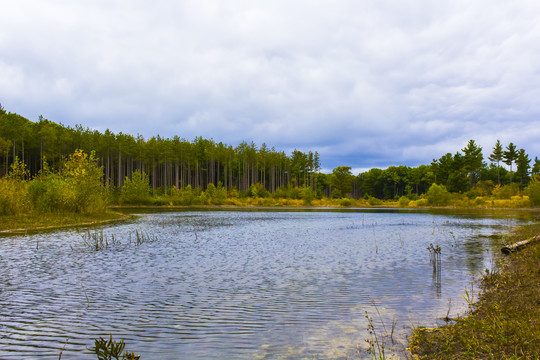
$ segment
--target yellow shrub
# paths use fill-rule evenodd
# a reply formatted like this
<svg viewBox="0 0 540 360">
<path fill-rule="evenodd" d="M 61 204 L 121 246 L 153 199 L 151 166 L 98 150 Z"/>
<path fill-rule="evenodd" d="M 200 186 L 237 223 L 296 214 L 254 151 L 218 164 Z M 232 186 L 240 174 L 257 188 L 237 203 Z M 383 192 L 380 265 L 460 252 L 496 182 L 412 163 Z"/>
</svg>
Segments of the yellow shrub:
<svg viewBox="0 0 540 360">
<path fill-rule="evenodd" d="M 0 215 L 17 215 L 29 210 L 29 204 L 27 200 L 26 194 L 27 182 L 13 178 L 5 178 L 0 180 Z"/>
</svg>

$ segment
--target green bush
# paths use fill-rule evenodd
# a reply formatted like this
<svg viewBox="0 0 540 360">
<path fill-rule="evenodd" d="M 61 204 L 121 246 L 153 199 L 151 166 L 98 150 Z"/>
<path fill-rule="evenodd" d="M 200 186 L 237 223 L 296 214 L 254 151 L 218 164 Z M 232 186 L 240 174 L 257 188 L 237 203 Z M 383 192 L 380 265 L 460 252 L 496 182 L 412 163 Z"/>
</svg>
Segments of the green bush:
<svg viewBox="0 0 540 360">
<path fill-rule="evenodd" d="M 139 170 L 135 170 L 132 174 L 131 180 L 126 176 L 124 183 L 121 196 L 122 202 L 129 204 L 147 204 L 151 202 L 149 179 L 147 175 L 143 172 L 142 174 Z"/>
<path fill-rule="evenodd" d="M 103 172 L 102 168 L 97 166 L 97 161 L 93 152 L 89 156 L 81 150 L 76 150 L 64 165 L 62 175 L 65 183 L 63 187 L 64 192 L 63 197 L 63 206 L 65 209 L 79 213 L 86 212 L 92 212 L 104 209 L 105 205 L 103 187 L 101 181 Z"/>
<path fill-rule="evenodd" d="M 477 197 L 474 202 L 476 204 L 474 205 L 482 206 L 486 204 L 486 199 L 482 197 Z"/>
<path fill-rule="evenodd" d="M 310 187 L 305 187 L 303 190 L 303 194 L 302 198 L 304 205 L 311 205 L 314 199 L 314 194 Z"/>
<path fill-rule="evenodd" d="M 496 187 L 493 193 L 494 196 L 499 199 L 509 199 L 513 196 L 515 196 L 519 194 L 519 185 L 516 183 L 510 183 L 512 184 L 508 184 L 501 187 Z"/>
<path fill-rule="evenodd" d="M 195 195 L 191 185 L 187 185 L 182 191 L 181 189 L 180 201 L 182 205 L 192 205 L 195 199 Z"/>
<path fill-rule="evenodd" d="M 367 201 L 370 206 L 374 206 L 381 205 L 382 203 L 382 201 L 376 197 L 368 196 L 368 197 Z"/>
<path fill-rule="evenodd" d="M 209 199 L 209 203 L 213 204 L 214 205 L 222 205 L 226 202 L 227 196 L 227 192 L 222 183 L 220 182 L 219 182 L 217 187 L 212 183 L 208 184 L 207 188 L 205 192 Z"/>
<path fill-rule="evenodd" d="M 270 193 L 267 191 L 262 183 L 256 183 L 251 185 L 247 192 L 247 196 L 249 197 L 256 198 L 265 198 L 270 196 Z"/>
<path fill-rule="evenodd" d="M 410 199 L 406 196 L 401 196 L 399 199 L 399 206 L 403 208 L 403 207 L 407 207 L 410 201 Z"/>
<path fill-rule="evenodd" d="M 48 174 L 48 175 L 37 178 L 29 182 L 27 190 L 27 197 L 34 210 L 40 213 L 48 212 L 51 213 L 64 210 L 64 204 L 69 201 L 63 199 L 64 194 L 65 192 L 63 186 L 65 185 L 63 181 L 60 177 L 53 174 Z"/>
<path fill-rule="evenodd" d="M 445 206 L 449 204 L 451 196 L 444 185 L 440 185 L 433 183 L 425 195 L 429 205 L 434 206 Z"/>
<path fill-rule="evenodd" d="M 339 199 L 343 197 L 343 196 L 341 192 L 342 191 L 336 188 L 335 187 L 332 191 L 331 197 L 334 199 Z"/>
<path fill-rule="evenodd" d="M 416 206 L 419 207 L 423 207 L 428 206 L 428 200 L 423 198 L 422 199 L 418 199 L 416 202 Z"/>
<path fill-rule="evenodd" d="M 481 196 L 479 192 L 475 189 L 474 188 L 466 192 L 465 193 L 464 195 L 468 198 L 472 200 L 473 199 L 477 198 L 477 197 Z"/>
<path fill-rule="evenodd" d="M 0 179 L 0 215 L 17 215 L 29 210 L 29 204 L 26 200 L 27 198 L 26 194 L 27 182 L 14 178 L 6 178 L 4 179 Z"/>
<path fill-rule="evenodd" d="M 352 205 L 352 200 L 348 198 L 342 198 L 340 201 L 340 206 L 344 207 L 348 207 Z"/>
<path fill-rule="evenodd" d="M 530 204 L 533 206 L 539 206 L 540 204 L 540 176 L 538 175 L 534 175 L 531 182 L 528 186 L 525 191 L 529 197 Z"/>
</svg>

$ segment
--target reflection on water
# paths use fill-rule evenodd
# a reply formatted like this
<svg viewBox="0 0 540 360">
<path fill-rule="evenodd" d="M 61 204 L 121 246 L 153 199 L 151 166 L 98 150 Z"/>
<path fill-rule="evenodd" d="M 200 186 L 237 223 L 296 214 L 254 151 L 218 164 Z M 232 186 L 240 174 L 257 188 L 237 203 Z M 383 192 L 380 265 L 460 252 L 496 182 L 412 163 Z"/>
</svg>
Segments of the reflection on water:
<svg viewBox="0 0 540 360">
<path fill-rule="evenodd" d="M 80 233 L 75 230 L 0 239 L 0 359 L 58 358 L 60 350 L 64 348 L 62 359 L 85 359 L 90 356 L 85 348 L 91 346 L 94 338 L 112 333 L 116 339 L 126 339 L 127 347 L 148 359 L 236 358 L 241 359 L 354 358 L 366 355 L 356 347 L 365 347 L 366 329 L 365 309 L 373 313 L 373 301 L 381 313 L 383 319 L 374 319 L 377 327 L 397 321 L 397 331 L 402 340 L 412 324 L 430 325 L 446 314 L 450 299 L 454 310 L 464 309 L 463 289 L 491 263 L 494 239 L 488 237 L 518 222 L 515 218 L 444 215 L 416 212 L 391 212 L 172 212 L 143 214 L 136 222 L 105 227 L 104 233 L 115 237 L 117 243 L 97 252 L 85 245 Z M 427 246 L 431 243 L 441 247 L 440 271 L 434 275 Z M 159 239 L 135 246 L 132 241 L 135 231 L 142 231 Z"/>
</svg>

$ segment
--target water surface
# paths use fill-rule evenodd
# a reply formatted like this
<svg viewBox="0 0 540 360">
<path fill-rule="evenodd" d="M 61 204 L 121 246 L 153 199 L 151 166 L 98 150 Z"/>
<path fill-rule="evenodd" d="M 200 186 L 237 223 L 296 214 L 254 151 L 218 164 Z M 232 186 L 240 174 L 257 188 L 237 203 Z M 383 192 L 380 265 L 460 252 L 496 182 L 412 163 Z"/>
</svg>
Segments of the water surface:
<svg viewBox="0 0 540 360">
<path fill-rule="evenodd" d="M 376 327 L 383 329 L 377 308 L 388 330 L 396 322 L 396 334 L 403 340 L 412 325 L 433 325 L 451 309 L 451 315 L 466 308 L 461 294 L 491 264 L 498 251 L 496 235 L 522 221 L 516 217 L 424 213 L 379 210 L 339 212 L 329 211 L 310 212 L 234 211 L 222 212 L 194 211 L 141 214 L 136 221 L 103 227 L 103 233 L 110 239 L 114 234 L 116 242 L 100 252 L 86 246 L 82 238 L 86 229 L 64 230 L 41 234 L 0 238 L 0 359 L 57 359 L 63 348 L 62 359 L 84 359 L 93 358 L 85 348 L 93 345 L 93 339 L 110 335 L 126 341 L 127 349 L 141 354 L 143 359 L 195 359 L 199 358 L 238 359 L 358 358 L 364 356 L 367 323 L 365 312 L 374 317 Z M 427 248 L 431 242 L 442 248 L 441 277 L 435 277 Z M 157 238 L 136 246 L 136 230 Z"/>
</svg>

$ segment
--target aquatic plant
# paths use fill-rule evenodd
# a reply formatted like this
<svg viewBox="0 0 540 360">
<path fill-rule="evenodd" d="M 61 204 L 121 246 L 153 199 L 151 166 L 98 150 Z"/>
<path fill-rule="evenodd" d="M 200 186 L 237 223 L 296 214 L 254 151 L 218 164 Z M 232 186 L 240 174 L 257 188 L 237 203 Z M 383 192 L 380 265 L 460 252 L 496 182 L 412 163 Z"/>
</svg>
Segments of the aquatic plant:
<svg viewBox="0 0 540 360">
<path fill-rule="evenodd" d="M 114 245 L 118 245 L 121 243 L 117 239 L 114 234 L 110 235 L 110 236 L 104 233 L 103 229 L 99 230 L 92 232 L 88 231 L 82 235 L 83 241 L 84 241 L 84 245 L 96 251 L 102 250 Z"/>
<path fill-rule="evenodd" d="M 151 236 L 147 233 L 145 234 L 141 229 L 140 233 L 137 229 L 135 232 L 135 237 L 133 238 L 133 242 L 135 246 L 138 246 L 146 242 L 156 241 L 158 240 L 157 236 L 153 235 Z M 130 231 L 129 237 L 130 245 L 132 242 L 132 234 Z"/>
<path fill-rule="evenodd" d="M 99 339 L 95 339 L 95 344 L 93 348 L 88 348 L 88 350 L 96 354 L 99 360 L 136 360 L 140 359 L 140 355 L 137 355 L 133 352 L 124 351 L 125 347 L 125 343 L 124 340 L 116 341 L 112 339 L 112 333 L 108 341 L 100 337 Z"/>
</svg>

